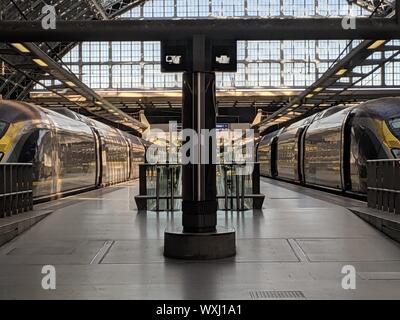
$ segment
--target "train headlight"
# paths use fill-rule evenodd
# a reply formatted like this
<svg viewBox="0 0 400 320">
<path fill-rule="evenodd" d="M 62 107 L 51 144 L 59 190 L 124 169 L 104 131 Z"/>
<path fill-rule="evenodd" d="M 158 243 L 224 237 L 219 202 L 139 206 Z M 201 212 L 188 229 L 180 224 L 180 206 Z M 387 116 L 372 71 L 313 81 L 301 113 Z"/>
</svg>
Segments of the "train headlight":
<svg viewBox="0 0 400 320">
<path fill-rule="evenodd" d="M 399 159 L 400 159 L 400 149 L 392 149 L 392 152 L 395 157 Z"/>
</svg>

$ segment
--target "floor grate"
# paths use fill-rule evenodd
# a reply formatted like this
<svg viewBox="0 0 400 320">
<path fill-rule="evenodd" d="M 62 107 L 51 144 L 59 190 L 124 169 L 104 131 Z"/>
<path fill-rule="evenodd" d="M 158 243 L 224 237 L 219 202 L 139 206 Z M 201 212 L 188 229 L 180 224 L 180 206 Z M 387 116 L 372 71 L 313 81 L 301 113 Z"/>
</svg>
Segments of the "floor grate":
<svg viewBox="0 0 400 320">
<path fill-rule="evenodd" d="M 305 297 L 302 291 L 250 291 L 250 296 L 252 300 L 264 299 L 268 300 L 269 299 L 305 299 Z"/>
</svg>

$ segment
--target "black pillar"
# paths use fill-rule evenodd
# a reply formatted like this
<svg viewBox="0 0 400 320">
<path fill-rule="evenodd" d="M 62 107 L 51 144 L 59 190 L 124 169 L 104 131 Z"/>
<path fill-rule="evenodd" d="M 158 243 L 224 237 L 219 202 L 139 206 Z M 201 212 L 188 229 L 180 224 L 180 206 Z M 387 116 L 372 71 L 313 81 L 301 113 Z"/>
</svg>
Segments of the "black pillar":
<svg viewBox="0 0 400 320">
<path fill-rule="evenodd" d="M 168 257 L 188 259 L 214 259 L 230 257 L 236 254 L 235 231 L 231 229 L 217 227 L 216 153 L 216 138 L 210 135 L 210 131 L 216 128 L 216 105 L 215 74 L 212 70 L 213 61 L 211 44 L 203 35 L 195 35 L 193 39 L 191 48 L 192 58 L 192 64 L 184 74 L 182 90 L 183 96 L 182 121 L 182 130 L 191 129 L 193 134 L 189 134 L 186 142 L 190 139 L 192 140 L 187 155 L 192 161 L 182 166 L 182 194 L 183 198 L 182 207 L 182 228 L 165 230 L 164 255 Z"/>
<path fill-rule="evenodd" d="M 194 158 L 197 158 L 196 163 L 190 163 L 182 166 L 182 194 L 183 198 L 182 207 L 183 215 L 182 220 L 184 232 L 212 232 L 216 231 L 217 196 L 216 183 L 216 171 L 215 160 L 213 156 L 216 152 L 215 138 L 209 137 L 208 133 L 201 130 L 206 129 L 210 130 L 215 129 L 216 125 L 215 84 L 215 72 L 185 72 L 183 78 L 183 96 L 182 119 L 182 129 L 191 129 L 195 131 L 198 139 L 207 139 L 208 144 L 203 144 L 198 141 L 190 152 L 194 152 Z M 204 150 L 206 145 L 209 150 Z M 202 137 L 203 132 L 207 134 Z"/>
</svg>

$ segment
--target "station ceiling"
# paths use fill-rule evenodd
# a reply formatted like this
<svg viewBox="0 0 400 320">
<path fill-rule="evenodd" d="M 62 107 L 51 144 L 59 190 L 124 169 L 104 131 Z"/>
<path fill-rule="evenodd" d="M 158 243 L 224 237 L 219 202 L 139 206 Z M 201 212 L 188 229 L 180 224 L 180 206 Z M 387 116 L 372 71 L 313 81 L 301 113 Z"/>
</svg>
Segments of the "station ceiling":
<svg viewBox="0 0 400 320">
<path fill-rule="evenodd" d="M 39 81 L 47 78 L 60 80 L 60 84 L 55 88 L 47 88 L 51 92 L 56 93 L 67 104 L 72 102 L 74 106 L 85 109 L 87 113 L 99 119 L 117 126 L 127 131 L 142 131 L 147 128 L 136 119 L 124 113 L 110 103 L 105 100 L 84 84 L 63 66 L 61 58 L 74 47 L 76 43 L 66 42 L 43 42 L 39 43 L 0 43 L 0 59 L 3 63 L 0 78 L 0 93 L 4 99 L 29 100 L 29 95 L 33 88 Z M 67 21 L 82 20 L 110 20 L 118 17 L 125 12 L 145 2 L 145 0 L 85 0 L 81 1 L 71 0 L 32 1 L 18 0 L 10 0 L 0 11 L 0 20 L 19 21 L 29 21 L 40 20 L 44 15 L 41 10 L 45 4 L 54 6 L 59 17 Z M 70 101 L 64 93 L 71 90 L 81 96 L 77 101 Z"/>
<path fill-rule="evenodd" d="M 16 46 L 0 42 L 0 59 L 4 62 L 2 75 L 0 75 L 0 92 L 5 99 L 29 100 L 50 108 L 54 107 L 65 106 L 104 121 L 118 126 L 123 129 L 140 131 L 145 129 L 136 119 L 139 111 L 144 110 L 151 123 L 162 123 L 169 120 L 180 120 L 181 97 L 178 91 L 164 92 L 126 92 L 120 93 L 95 91 L 85 85 L 65 69 L 60 59 L 74 47 L 75 43 L 67 42 L 44 42 L 34 44 L 24 43 L 22 48 L 28 49 L 28 54 Z M 301 115 L 317 111 L 339 102 L 363 101 L 369 99 L 383 96 L 400 94 L 397 89 L 377 90 L 379 89 L 352 90 L 352 86 L 359 77 L 367 76 L 352 70 L 362 64 L 371 53 L 371 43 L 365 42 L 350 53 L 351 57 L 342 57 L 330 71 L 305 91 L 286 90 L 218 91 L 219 122 L 252 122 L 258 111 L 262 112 L 261 122 L 254 126 L 263 131 L 272 125 L 281 124 Z M 136 6 L 143 4 L 145 0 L 56 0 L 45 2 L 55 6 L 58 13 L 64 20 L 112 20 Z M 0 12 L 0 20 L 36 20 L 41 18 L 44 1 L 10 0 Z M 371 11 L 377 16 L 385 17 L 394 14 L 394 5 L 392 1 L 384 0 L 380 1 L 370 0 L 355 0 L 356 4 Z M 368 62 L 379 67 L 400 52 L 400 48 L 391 46 L 384 42 L 373 50 L 392 53 L 383 60 Z M 48 93 L 31 93 L 35 84 L 46 78 L 58 79 L 61 83 L 56 87 L 48 87 Z M 40 65 L 41 61 L 48 65 L 57 64 L 45 72 Z M 347 74 L 338 75 L 341 69 L 346 69 Z M 346 77 L 347 82 L 340 82 L 341 77 Z M 292 115 L 288 119 L 288 112 Z"/>
</svg>

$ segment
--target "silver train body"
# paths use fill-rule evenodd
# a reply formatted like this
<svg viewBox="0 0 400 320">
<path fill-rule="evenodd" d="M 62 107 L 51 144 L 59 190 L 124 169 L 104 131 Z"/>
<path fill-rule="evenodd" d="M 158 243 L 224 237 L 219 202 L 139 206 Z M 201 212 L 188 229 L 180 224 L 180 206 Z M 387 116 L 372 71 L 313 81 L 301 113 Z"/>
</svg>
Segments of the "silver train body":
<svg viewBox="0 0 400 320">
<path fill-rule="evenodd" d="M 34 195 L 36 199 L 52 198 L 86 189 L 114 184 L 137 178 L 139 174 L 139 164 L 144 162 L 145 150 L 140 138 L 129 134 L 78 114 L 66 109 L 61 109 L 57 112 L 22 102 L 0 100 L 0 161 L 11 163 L 33 163 L 34 171 Z"/>
<path fill-rule="evenodd" d="M 333 107 L 292 124 L 280 130 L 265 135 L 260 141 L 257 148 L 257 159 L 260 163 L 260 173 L 264 176 L 277 178 L 298 183 L 352 193 L 363 194 L 367 193 L 367 160 L 400 158 L 400 98 L 383 98 L 370 101 L 353 106 L 341 106 Z"/>
</svg>

